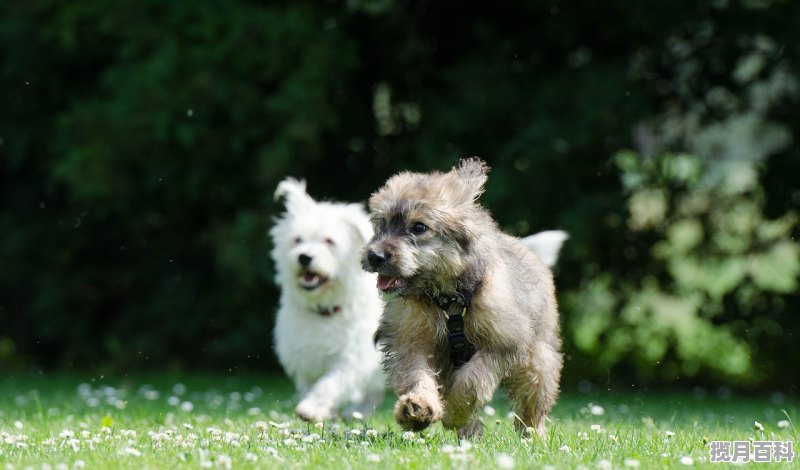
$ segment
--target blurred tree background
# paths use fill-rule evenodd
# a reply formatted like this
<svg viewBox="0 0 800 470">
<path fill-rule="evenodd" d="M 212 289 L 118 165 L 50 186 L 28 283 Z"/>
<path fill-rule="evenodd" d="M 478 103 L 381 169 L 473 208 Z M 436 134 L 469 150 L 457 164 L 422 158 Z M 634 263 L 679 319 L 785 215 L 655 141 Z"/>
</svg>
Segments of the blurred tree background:
<svg viewBox="0 0 800 470">
<path fill-rule="evenodd" d="M 447 169 L 461 156 L 480 155 L 494 168 L 483 200 L 506 230 L 519 235 L 550 228 L 564 228 L 572 234 L 557 270 L 565 343 L 567 384 L 583 379 L 641 385 L 696 384 L 796 388 L 800 359 L 798 277 L 800 270 L 800 152 L 795 142 L 800 125 L 798 98 L 800 55 L 800 4 L 787 0 L 714 0 L 659 2 L 530 1 L 468 7 L 460 2 L 361 0 L 314 2 L 199 1 L 195 2 L 6 0 L 0 12 L 0 367 L 132 370 L 162 368 L 275 370 L 270 337 L 277 300 L 266 232 L 279 208 L 271 199 L 276 183 L 287 174 L 307 178 L 312 196 L 363 202 L 390 174 L 403 169 Z"/>
</svg>

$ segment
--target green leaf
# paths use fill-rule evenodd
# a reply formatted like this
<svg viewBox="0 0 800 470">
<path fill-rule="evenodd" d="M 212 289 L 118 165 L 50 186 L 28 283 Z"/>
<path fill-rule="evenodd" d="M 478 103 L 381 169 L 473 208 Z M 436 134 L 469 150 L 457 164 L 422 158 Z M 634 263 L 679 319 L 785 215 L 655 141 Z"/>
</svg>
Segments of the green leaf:
<svg viewBox="0 0 800 470">
<path fill-rule="evenodd" d="M 108 415 L 104 415 L 101 420 L 100 425 L 101 428 L 110 428 L 113 426 L 113 422 L 112 418 Z"/>
<path fill-rule="evenodd" d="M 800 248 L 797 243 L 787 240 L 775 244 L 768 252 L 751 256 L 749 260 L 749 272 L 755 284 L 764 289 L 776 292 L 789 293 L 794 292 L 798 287 L 798 275 L 800 271 Z"/>
</svg>

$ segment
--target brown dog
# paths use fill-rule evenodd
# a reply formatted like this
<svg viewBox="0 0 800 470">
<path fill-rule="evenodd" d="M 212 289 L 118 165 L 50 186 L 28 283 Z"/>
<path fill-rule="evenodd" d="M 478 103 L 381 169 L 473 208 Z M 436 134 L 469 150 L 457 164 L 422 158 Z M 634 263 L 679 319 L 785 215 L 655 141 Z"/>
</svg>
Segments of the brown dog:
<svg viewBox="0 0 800 470">
<path fill-rule="evenodd" d="M 562 361 L 558 314 L 552 275 L 547 266 L 517 239 L 501 232 L 487 210 L 477 203 L 487 178 L 488 168 L 479 158 L 465 159 L 447 173 L 435 172 L 427 174 L 405 172 L 394 176 L 371 197 L 369 204 L 376 233 L 363 252 L 362 267 L 378 274 L 378 287 L 384 295 L 386 305 L 376 337 L 383 351 L 383 363 L 390 386 L 399 397 L 393 414 L 403 429 L 419 431 L 440 419 L 448 429 L 457 429 L 459 436 L 481 435 L 483 427 L 475 412 L 492 397 L 499 384 L 505 387 L 515 407 L 518 429 L 534 428 L 540 435 L 544 433 L 544 420 L 557 399 Z"/>
</svg>

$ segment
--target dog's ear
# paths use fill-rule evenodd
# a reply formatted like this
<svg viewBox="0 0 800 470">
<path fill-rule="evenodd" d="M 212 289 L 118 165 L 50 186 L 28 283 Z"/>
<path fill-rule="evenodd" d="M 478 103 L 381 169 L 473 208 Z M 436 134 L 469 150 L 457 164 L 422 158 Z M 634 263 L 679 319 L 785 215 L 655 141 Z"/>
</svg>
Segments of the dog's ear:
<svg viewBox="0 0 800 470">
<path fill-rule="evenodd" d="M 461 197 L 472 203 L 483 193 L 485 184 L 488 178 L 489 166 L 482 160 L 478 157 L 471 157 L 469 158 L 461 159 L 457 165 L 452 168 L 450 173 L 456 176 L 461 187 L 462 191 Z"/>
<path fill-rule="evenodd" d="M 299 180 L 292 177 L 288 177 L 279 183 L 275 191 L 274 196 L 276 200 L 283 198 L 285 199 L 287 212 L 296 212 L 316 203 L 306 192 L 306 182 L 303 180 Z"/>
<path fill-rule="evenodd" d="M 475 156 L 467 158 L 461 159 L 457 165 L 452 168 L 456 171 L 461 178 L 473 181 L 477 178 L 481 187 L 485 183 L 489 170 L 489 166 L 482 160 L 478 157 Z"/>
<path fill-rule="evenodd" d="M 368 242 L 373 237 L 373 229 L 365 210 L 363 204 L 357 203 L 352 203 L 347 205 L 347 223 L 352 226 L 354 232 L 362 243 Z"/>
</svg>

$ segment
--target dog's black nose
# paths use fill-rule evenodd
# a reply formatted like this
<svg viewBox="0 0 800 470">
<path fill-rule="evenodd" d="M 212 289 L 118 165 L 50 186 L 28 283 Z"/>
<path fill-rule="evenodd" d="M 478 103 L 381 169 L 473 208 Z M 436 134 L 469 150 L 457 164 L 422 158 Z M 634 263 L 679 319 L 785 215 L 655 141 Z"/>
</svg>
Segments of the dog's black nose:
<svg viewBox="0 0 800 470">
<path fill-rule="evenodd" d="M 373 250 L 369 250 L 367 254 L 368 261 L 373 267 L 377 267 L 383 265 L 389 260 L 390 256 L 387 252 L 381 252 Z"/>
<path fill-rule="evenodd" d="M 305 254 L 301 254 L 298 256 L 298 260 L 301 266 L 305 267 L 309 266 L 313 258 Z"/>
</svg>

